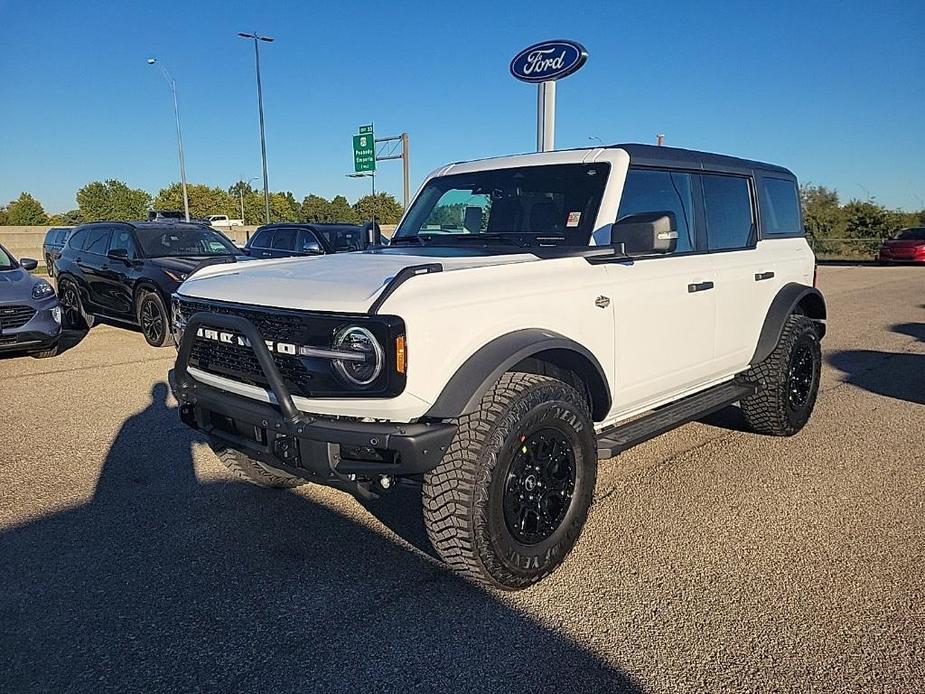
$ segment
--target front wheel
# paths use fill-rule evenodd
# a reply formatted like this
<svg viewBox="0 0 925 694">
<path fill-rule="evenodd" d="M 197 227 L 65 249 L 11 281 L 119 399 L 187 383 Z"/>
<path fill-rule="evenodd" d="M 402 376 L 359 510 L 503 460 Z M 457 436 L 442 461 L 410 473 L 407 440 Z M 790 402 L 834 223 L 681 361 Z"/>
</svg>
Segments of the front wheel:
<svg viewBox="0 0 925 694">
<path fill-rule="evenodd" d="M 763 361 L 752 368 L 745 377 L 759 384 L 758 392 L 740 402 L 747 424 L 757 433 L 779 436 L 791 436 L 800 431 L 807 422 L 816 402 L 820 380 L 822 358 L 818 331 L 813 321 L 802 315 L 794 314 L 788 317 L 774 351 Z"/>
<path fill-rule="evenodd" d="M 458 432 L 442 462 L 424 477 L 423 493 L 425 525 L 432 544 L 446 564 L 483 584 L 510 590 L 523 589 L 543 579 L 561 564 L 578 539 L 590 508 L 597 472 L 596 439 L 586 401 L 573 386 L 547 376 L 516 372 L 506 374 L 484 395 L 476 412 L 460 418 Z"/>
<path fill-rule="evenodd" d="M 173 339 L 169 326 L 169 321 L 166 308 L 159 295 L 153 291 L 141 294 L 138 310 L 138 317 L 142 332 L 148 344 L 154 347 L 164 347 L 171 343 Z"/>
<path fill-rule="evenodd" d="M 62 310 L 62 316 L 64 327 L 69 329 L 82 331 L 87 330 L 91 327 L 90 322 L 86 319 L 86 315 L 83 310 L 77 285 L 72 280 L 61 280 L 59 284 L 59 300 Z"/>
</svg>

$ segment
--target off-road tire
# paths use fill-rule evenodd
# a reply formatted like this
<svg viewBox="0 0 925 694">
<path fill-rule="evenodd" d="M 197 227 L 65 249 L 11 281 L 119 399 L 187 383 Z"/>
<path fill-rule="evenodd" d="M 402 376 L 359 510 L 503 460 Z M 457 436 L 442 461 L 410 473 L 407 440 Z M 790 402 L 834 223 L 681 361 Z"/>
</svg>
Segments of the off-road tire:
<svg viewBox="0 0 925 694">
<path fill-rule="evenodd" d="M 573 386 L 548 376 L 513 371 L 504 375 L 484 396 L 475 412 L 459 418 L 457 433 L 441 463 L 424 476 L 423 499 L 425 525 L 431 543 L 446 564 L 479 583 L 508 590 L 522 589 L 534 584 L 550 574 L 560 565 L 579 537 L 591 504 L 597 473 L 596 438 L 586 400 Z M 533 544 L 523 544 L 515 538 L 505 519 L 505 492 L 525 437 L 531 432 L 551 430 L 561 433 L 571 450 L 574 473 L 573 491 L 561 521 L 547 539 Z"/>
<path fill-rule="evenodd" d="M 51 358 L 57 356 L 59 349 L 57 344 L 52 348 L 45 350 L 31 353 L 32 358 L 40 359 Z"/>
<path fill-rule="evenodd" d="M 227 447 L 218 440 L 211 439 L 209 445 L 220 461 L 239 478 L 250 483 L 263 487 L 284 489 L 293 488 L 308 482 L 304 479 L 291 475 L 284 471 L 269 466 L 255 460 L 241 452 Z"/>
<path fill-rule="evenodd" d="M 808 420 L 817 399 L 822 362 L 819 333 L 813 321 L 803 315 L 793 314 L 787 319 L 776 347 L 768 357 L 750 370 L 745 377 L 759 386 L 757 393 L 744 399 L 740 404 L 746 421 L 750 428 L 757 433 L 778 436 L 791 436 L 800 431 Z M 812 360 L 808 395 L 795 406 L 790 398 L 791 390 L 794 386 L 793 373 L 794 359 L 801 355 L 810 355 Z"/>
<path fill-rule="evenodd" d="M 138 295 L 138 322 L 145 340 L 150 346 L 159 348 L 174 344 L 174 339 L 171 330 L 170 317 L 163 301 L 157 293 L 152 291 L 144 291 Z M 147 324 L 148 317 L 147 312 L 155 313 L 159 316 L 160 328 L 157 332 Z"/>
</svg>

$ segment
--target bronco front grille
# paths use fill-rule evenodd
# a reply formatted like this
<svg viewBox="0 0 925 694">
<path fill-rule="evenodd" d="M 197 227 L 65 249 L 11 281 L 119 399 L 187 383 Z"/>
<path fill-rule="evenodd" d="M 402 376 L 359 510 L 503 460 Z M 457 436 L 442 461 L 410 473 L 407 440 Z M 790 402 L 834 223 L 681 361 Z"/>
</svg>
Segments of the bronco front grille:
<svg viewBox="0 0 925 694">
<path fill-rule="evenodd" d="M 345 326 L 360 324 L 366 326 L 375 334 L 381 345 L 388 346 L 394 342 L 395 336 L 404 332 L 403 322 L 389 315 L 372 317 L 352 314 L 315 313 L 285 309 L 274 309 L 177 298 L 176 306 L 184 323 L 197 313 L 233 315 L 245 318 L 253 324 L 264 340 L 301 346 L 332 348 L 335 334 Z M 356 397 L 360 392 L 344 383 L 338 376 L 330 358 L 280 353 L 271 349 L 271 355 L 288 391 L 293 395 L 305 397 Z M 189 366 L 219 376 L 250 385 L 267 388 L 269 384 L 251 347 L 237 342 L 221 342 L 196 335 L 190 351 Z M 395 395 L 404 388 L 404 375 L 384 368 L 381 377 L 361 391 L 364 396 L 381 397 Z M 201 327 L 209 328 L 207 318 Z"/>
<path fill-rule="evenodd" d="M 32 307 L 21 305 L 12 305 L 10 306 L 0 306 L 0 329 L 11 329 L 20 328 L 32 319 L 36 312 Z"/>
</svg>

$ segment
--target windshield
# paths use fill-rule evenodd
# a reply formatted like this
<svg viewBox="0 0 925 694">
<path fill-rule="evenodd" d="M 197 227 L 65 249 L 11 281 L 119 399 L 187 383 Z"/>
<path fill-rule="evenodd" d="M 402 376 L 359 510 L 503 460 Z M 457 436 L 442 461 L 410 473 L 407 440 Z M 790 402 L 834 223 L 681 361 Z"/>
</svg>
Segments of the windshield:
<svg viewBox="0 0 925 694">
<path fill-rule="evenodd" d="M 17 267 L 17 263 L 7 252 L 1 245 L 0 248 L 0 271 L 10 270 Z"/>
<path fill-rule="evenodd" d="M 552 245 L 585 246 L 589 244 L 609 171 L 609 165 L 599 163 L 550 165 L 490 170 L 432 178 L 424 187 L 396 232 L 391 244 L 416 243 L 428 245 L 455 245 L 475 241 L 493 242 L 521 246 Z"/>
<path fill-rule="evenodd" d="M 159 257 L 172 257 L 231 255 L 238 253 L 236 247 L 221 235 L 209 229 L 203 228 L 167 228 L 165 229 L 137 229 L 137 235 L 145 256 L 154 258 Z"/>
<path fill-rule="evenodd" d="M 925 240 L 925 227 L 921 228 L 913 228 L 901 230 L 898 232 L 895 238 L 898 240 Z"/>
</svg>

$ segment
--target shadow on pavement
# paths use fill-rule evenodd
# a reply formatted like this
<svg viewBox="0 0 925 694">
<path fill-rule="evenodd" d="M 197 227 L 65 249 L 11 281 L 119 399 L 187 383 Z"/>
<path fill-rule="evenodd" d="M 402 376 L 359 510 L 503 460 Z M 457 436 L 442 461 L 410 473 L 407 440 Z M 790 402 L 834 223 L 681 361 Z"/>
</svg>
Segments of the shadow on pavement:
<svg viewBox="0 0 925 694">
<path fill-rule="evenodd" d="M 698 422 L 719 428 L 740 432 L 753 433 L 752 429 L 747 424 L 741 409 L 738 406 L 730 405 L 714 413 L 702 418 Z"/>
<path fill-rule="evenodd" d="M 888 352 L 869 350 L 848 350 L 831 353 L 827 358 L 828 363 L 846 374 L 844 381 L 877 394 L 919 404 L 925 404 L 925 354 L 912 352 Z M 891 327 L 894 332 L 910 336 L 919 341 L 925 341 L 925 324 L 917 323 L 904 323 Z"/>
<path fill-rule="evenodd" d="M 166 385 L 155 385 L 151 404 L 125 421 L 107 455 L 93 498 L 83 505 L 46 516 L 0 533 L 0 691 L 352 691 L 641 691 L 631 679 L 572 642 L 398 544 L 294 492 L 265 490 L 234 481 L 200 482 L 193 471 L 193 439 L 166 402 Z M 419 544 L 414 517 L 420 515 L 416 499 L 400 499 L 388 512 L 388 524 Z"/>
</svg>

